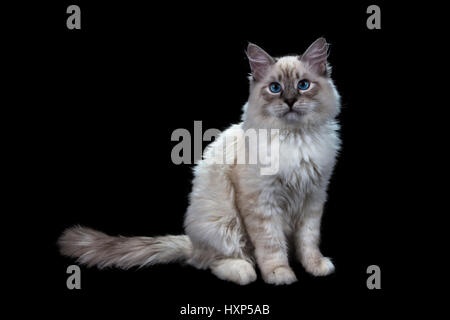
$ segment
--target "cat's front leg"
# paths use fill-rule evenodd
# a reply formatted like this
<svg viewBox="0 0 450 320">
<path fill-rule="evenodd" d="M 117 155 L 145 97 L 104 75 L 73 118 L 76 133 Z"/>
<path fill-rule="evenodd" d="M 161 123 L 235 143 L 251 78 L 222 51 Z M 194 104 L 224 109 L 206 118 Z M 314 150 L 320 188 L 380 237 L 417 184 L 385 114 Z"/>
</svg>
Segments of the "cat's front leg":
<svg viewBox="0 0 450 320">
<path fill-rule="evenodd" d="M 320 226 L 323 209 L 323 203 L 317 203 L 306 206 L 301 218 L 298 222 L 296 228 L 296 241 L 297 255 L 305 269 L 310 273 L 316 276 L 324 276 L 333 272 L 335 268 L 333 264 L 329 258 L 323 256 L 319 249 L 320 231 Z"/>
<path fill-rule="evenodd" d="M 277 285 L 286 284 L 290 284 L 298 280 L 296 277 L 288 262 L 287 246 L 285 237 L 282 226 L 282 222 L 279 215 L 271 215 L 266 213 L 264 206 L 253 211 L 244 217 L 247 231 L 255 248 L 255 256 L 264 281 L 268 283 Z"/>
</svg>

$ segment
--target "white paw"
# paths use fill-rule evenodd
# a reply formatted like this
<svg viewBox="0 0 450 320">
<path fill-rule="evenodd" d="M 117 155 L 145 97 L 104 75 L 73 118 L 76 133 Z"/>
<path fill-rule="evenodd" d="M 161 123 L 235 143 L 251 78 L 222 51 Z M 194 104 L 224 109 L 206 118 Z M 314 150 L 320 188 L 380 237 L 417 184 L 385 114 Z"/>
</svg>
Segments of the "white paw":
<svg viewBox="0 0 450 320">
<path fill-rule="evenodd" d="M 281 266 L 274 269 L 273 271 L 266 275 L 264 279 L 267 283 L 272 284 L 278 285 L 289 284 L 293 283 L 297 281 L 297 279 L 294 273 L 291 268 L 285 266 Z"/>
<path fill-rule="evenodd" d="M 240 285 L 246 285 L 256 280 L 257 275 L 253 266 L 248 262 L 244 260 L 236 259 L 230 259 L 226 260 L 217 266 L 212 268 L 212 272 L 220 279 L 230 281 Z"/>
<path fill-rule="evenodd" d="M 325 276 L 330 274 L 334 272 L 335 268 L 333 264 L 330 259 L 330 258 L 325 257 L 321 257 L 318 259 L 311 260 L 304 264 L 306 271 L 307 271 L 315 276 Z"/>
<path fill-rule="evenodd" d="M 242 262 L 241 266 L 238 268 L 236 273 L 235 274 L 236 278 L 234 282 L 235 282 L 241 285 L 245 285 L 250 283 L 256 280 L 257 279 L 257 275 L 255 270 L 251 264 Z"/>
</svg>

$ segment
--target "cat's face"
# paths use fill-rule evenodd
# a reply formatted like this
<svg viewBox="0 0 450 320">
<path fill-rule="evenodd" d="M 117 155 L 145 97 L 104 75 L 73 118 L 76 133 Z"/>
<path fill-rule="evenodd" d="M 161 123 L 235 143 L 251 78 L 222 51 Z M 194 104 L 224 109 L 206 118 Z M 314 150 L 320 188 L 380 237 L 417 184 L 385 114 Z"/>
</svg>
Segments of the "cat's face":
<svg viewBox="0 0 450 320">
<path fill-rule="evenodd" d="M 259 126 L 277 128 L 297 128 L 313 124 L 320 124 L 336 116 L 339 110 L 339 96 L 329 76 L 330 72 L 326 62 L 327 52 L 327 44 L 324 39 L 320 38 L 301 56 L 288 56 L 277 59 L 271 57 L 259 47 L 250 43 L 247 54 L 249 58 L 252 71 L 251 88 L 249 102 L 246 112 L 246 119 L 255 125 Z"/>
</svg>

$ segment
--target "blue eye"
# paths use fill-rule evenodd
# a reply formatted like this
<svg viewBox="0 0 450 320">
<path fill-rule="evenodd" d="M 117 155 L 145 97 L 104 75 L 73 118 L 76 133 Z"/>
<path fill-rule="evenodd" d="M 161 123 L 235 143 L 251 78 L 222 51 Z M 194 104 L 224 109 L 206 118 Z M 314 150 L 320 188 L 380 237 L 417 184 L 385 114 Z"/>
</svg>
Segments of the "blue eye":
<svg viewBox="0 0 450 320">
<path fill-rule="evenodd" d="M 279 93 L 281 90 L 281 86 L 280 84 L 276 82 L 272 82 L 269 86 L 269 90 L 273 93 Z"/>
<path fill-rule="evenodd" d="M 298 82 L 298 89 L 303 90 L 307 90 L 310 86 L 310 82 L 308 80 L 304 79 Z"/>
</svg>

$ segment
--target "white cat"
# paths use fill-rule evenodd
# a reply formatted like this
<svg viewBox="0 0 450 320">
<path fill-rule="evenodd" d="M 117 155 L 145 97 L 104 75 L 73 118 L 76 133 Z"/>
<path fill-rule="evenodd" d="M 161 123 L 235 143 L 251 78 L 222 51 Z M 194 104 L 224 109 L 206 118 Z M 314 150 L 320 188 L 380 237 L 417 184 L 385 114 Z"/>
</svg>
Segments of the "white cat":
<svg viewBox="0 0 450 320">
<path fill-rule="evenodd" d="M 58 241 L 62 254 L 77 258 L 80 263 L 102 267 L 113 266 L 125 268 L 177 261 L 183 261 L 198 268 L 209 268 L 218 278 L 244 285 L 256 280 L 255 261 L 265 282 L 275 284 L 289 284 L 297 280 L 288 262 L 288 245 L 295 246 L 298 257 L 307 271 L 316 276 L 326 275 L 334 271 L 334 267 L 330 259 L 323 256 L 319 249 L 320 225 L 328 184 L 339 148 L 338 125 L 335 118 L 339 112 L 340 99 L 331 79 L 327 58 L 328 45 L 324 38 L 319 38 L 300 56 L 288 56 L 276 59 L 254 44 L 249 44 L 247 53 L 252 71 L 249 100 L 245 106 L 242 123 L 232 126 L 221 134 L 205 151 L 204 158 L 196 167 L 189 207 L 186 214 L 185 225 L 186 235 L 151 237 L 114 237 L 83 227 L 76 227 L 66 230 Z M 271 141 L 279 141 L 278 169 L 275 174 L 263 175 L 260 170 L 260 164 L 240 164 L 232 161 L 220 164 L 211 160 L 219 149 L 229 151 L 232 144 L 245 145 L 242 132 L 251 129 L 278 129 L 270 135 Z M 234 153 L 225 156 L 234 158 Z"/>
</svg>

